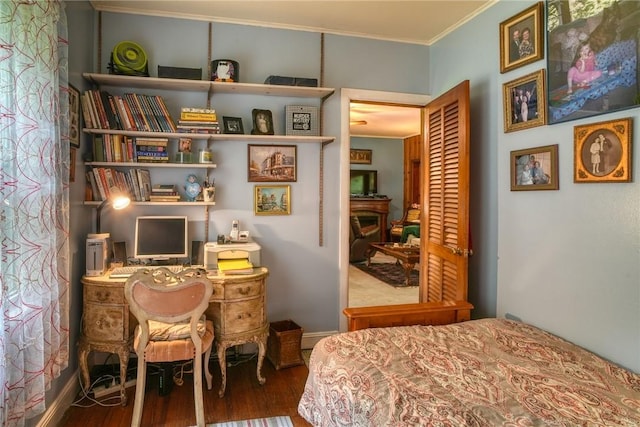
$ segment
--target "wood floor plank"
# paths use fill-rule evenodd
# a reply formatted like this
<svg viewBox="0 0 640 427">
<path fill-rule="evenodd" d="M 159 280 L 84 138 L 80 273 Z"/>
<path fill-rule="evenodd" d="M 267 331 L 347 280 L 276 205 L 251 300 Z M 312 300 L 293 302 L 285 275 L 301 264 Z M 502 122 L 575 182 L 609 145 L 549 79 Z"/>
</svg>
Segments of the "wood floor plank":
<svg viewBox="0 0 640 427">
<path fill-rule="evenodd" d="M 262 371 L 267 380 L 261 387 L 256 377 L 256 360 L 254 359 L 227 368 L 227 385 L 224 398 L 218 398 L 218 389 L 220 385 L 220 373 L 217 362 L 211 362 L 211 370 L 214 380 L 212 390 L 207 390 L 205 381 L 204 399 L 205 419 L 209 423 L 285 415 L 290 416 L 295 427 L 307 427 L 311 425 L 297 414 L 297 405 L 302 394 L 308 373 L 307 367 L 303 365 L 277 370 L 266 359 Z M 152 427 L 181 427 L 192 426 L 196 424 L 193 397 L 193 384 L 191 374 L 185 374 L 183 386 L 174 385 L 170 395 L 159 397 L 158 390 L 146 388 L 142 425 Z M 135 387 L 129 387 L 127 391 L 129 403 L 124 407 L 119 405 L 111 407 L 94 406 L 87 408 L 69 407 L 59 427 L 117 427 L 130 425 L 133 409 Z M 88 404 L 87 398 L 80 403 Z"/>
</svg>

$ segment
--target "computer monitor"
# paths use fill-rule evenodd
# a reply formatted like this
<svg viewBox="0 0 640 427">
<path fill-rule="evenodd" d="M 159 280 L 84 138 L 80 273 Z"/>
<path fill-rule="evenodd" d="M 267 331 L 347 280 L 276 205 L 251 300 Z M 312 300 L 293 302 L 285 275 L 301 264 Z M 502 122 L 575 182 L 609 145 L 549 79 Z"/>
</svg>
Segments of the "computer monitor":
<svg viewBox="0 0 640 427">
<path fill-rule="evenodd" d="M 174 258 L 188 258 L 188 220 L 187 216 L 141 216 L 136 218 L 134 246 L 134 257 L 137 259 L 143 259 L 155 261 L 167 261 Z"/>
</svg>

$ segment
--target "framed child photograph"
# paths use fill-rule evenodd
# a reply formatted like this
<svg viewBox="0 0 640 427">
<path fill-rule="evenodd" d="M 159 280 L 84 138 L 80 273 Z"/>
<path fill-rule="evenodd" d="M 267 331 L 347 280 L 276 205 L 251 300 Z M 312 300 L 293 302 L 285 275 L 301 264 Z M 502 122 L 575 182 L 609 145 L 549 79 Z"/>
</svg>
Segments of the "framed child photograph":
<svg viewBox="0 0 640 427">
<path fill-rule="evenodd" d="M 574 127 L 574 183 L 604 183 L 631 182 L 631 166 L 632 118 L 620 119 Z"/>
<path fill-rule="evenodd" d="M 502 74 L 527 64 L 534 62 L 543 58 L 543 46 L 544 36 L 543 15 L 543 2 L 539 2 L 512 17 L 500 23 L 500 70 Z"/>
<path fill-rule="evenodd" d="M 552 190 L 559 190 L 558 159 L 558 144 L 513 151 L 510 152 L 511 191 Z"/>
<path fill-rule="evenodd" d="M 273 185 L 269 186 L 263 185 L 256 185 L 254 191 L 255 196 L 254 201 L 254 215 L 290 215 L 291 211 L 290 185 Z"/>
<path fill-rule="evenodd" d="M 237 117 L 233 117 L 223 116 L 223 128 L 225 134 L 244 134 L 244 130 L 242 120 L 242 118 Z"/>
<path fill-rule="evenodd" d="M 297 179 L 297 145 L 254 145 L 250 144 L 248 147 L 248 182 L 295 182 Z"/>
<path fill-rule="evenodd" d="M 274 135 L 274 129 L 273 124 L 272 113 L 270 110 L 254 109 L 252 111 L 253 124 L 253 128 L 251 132 L 252 135 Z"/>
<path fill-rule="evenodd" d="M 582 2 L 547 1 L 547 43 L 548 101 L 549 125 L 630 108 L 637 106 L 639 93 L 637 69 L 638 43 L 637 35 L 640 28 L 640 1 L 614 1 Z"/>
<path fill-rule="evenodd" d="M 545 75 L 544 69 L 532 73 L 507 83 L 503 84 L 504 128 L 504 133 L 526 129 L 546 124 Z"/>
</svg>

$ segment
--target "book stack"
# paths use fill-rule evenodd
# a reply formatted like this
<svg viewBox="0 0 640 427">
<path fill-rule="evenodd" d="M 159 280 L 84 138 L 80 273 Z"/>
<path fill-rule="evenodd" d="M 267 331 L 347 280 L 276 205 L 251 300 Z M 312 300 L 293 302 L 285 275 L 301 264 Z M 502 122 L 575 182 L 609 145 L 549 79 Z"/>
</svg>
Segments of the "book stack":
<svg viewBox="0 0 640 427">
<path fill-rule="evenodd" d="M 167 150 L 168 142 L 168 138 L 146 137 L 137 137 L 135 141 L 136 147 L 136 158 L 138 162 L 169 162 L 169 155 Z"/>
<path fill-rule="evenodd" d="M 178 201 L 180 200 L 180 196 L 175 185 L 167 184 L 157 184 L 152 186 L 151 191 L 150 197 L 150 201 L 161 202 Z"/>
<path fill-rule="evenodd" d="M 202 108 L 182 107 L 181 112 L 180 119 L 177 126 L 177 132 L 190 133 L 196 133 L 217 134 L 221 133 L 216 113 L 214 109 Z"/>
</svg>

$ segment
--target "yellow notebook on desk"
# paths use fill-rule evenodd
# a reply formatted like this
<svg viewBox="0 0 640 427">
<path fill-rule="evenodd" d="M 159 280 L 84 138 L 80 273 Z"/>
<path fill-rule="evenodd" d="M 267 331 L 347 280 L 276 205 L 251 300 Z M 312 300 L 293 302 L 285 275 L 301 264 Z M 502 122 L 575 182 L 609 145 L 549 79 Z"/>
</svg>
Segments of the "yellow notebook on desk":
<svg viewBox="0 0 640 427">
<path fill-rule="evenodd" d="M 244 258 L 238 259 L 230 259 L 218 260 L 218 269 L 220 273 L 227 274 L 249 274 L 253 273 L 253 265 L 248 259 Z"/>
</svg>

